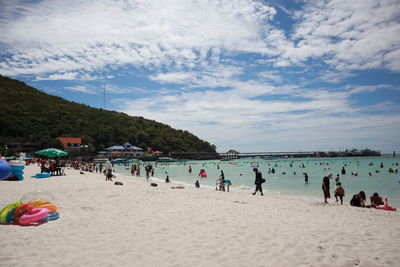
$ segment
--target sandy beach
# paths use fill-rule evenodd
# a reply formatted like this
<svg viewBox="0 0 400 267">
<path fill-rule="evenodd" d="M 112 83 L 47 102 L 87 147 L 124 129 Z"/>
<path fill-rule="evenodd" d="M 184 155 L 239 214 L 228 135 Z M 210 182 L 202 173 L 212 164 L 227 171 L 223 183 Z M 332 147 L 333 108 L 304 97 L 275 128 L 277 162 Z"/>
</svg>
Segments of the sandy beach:
<svg viewBox="0 0 400 267">
<path fill-rule="evenodd" d="M 352 207 L 347 204 L 342 206 L 333 203 L 326 205 L 321 202 L 312 202 L 280 195 L 252 196 L 249 191 L 239 192 L 220 192 L 202 188 L 171 189 L 174 184 L 158 183 L 159 187 L 151 187 L 144 177 L 117 177 L 113 181 L 121 181 L 123 186 L 114 185 L 114 182 L 106 182 L 101 174 L 89 173 L 80 174 L 78 170 L 66 169 L 66 175 L 42 179 L 29 178 L 39 171 L 38 166 L 26 166 L 25 171 L 25 180 L 20 182 L 0 181 L 0 203 L 2 207 L 33 190 L 49 190 L 55 197 L 55 204 L 59 207 L 60 219 L 37 226 L 0 225 L 0 266 L 398 266 L 400 259 L 400 216 L 398 212 Z"/>
</svg>

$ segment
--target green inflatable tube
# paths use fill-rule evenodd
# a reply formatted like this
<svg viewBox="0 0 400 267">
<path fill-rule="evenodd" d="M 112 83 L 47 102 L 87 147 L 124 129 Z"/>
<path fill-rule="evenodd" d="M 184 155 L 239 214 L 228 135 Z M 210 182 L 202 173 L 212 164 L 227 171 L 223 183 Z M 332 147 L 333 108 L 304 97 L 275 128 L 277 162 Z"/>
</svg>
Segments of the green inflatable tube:
<svg viewBox="0 0 400 267">
<path fill-rule="evenodd" d="M 20 201 L 15 201 L 10 203 L 6 206 L 0 211 L 0 222 L 1 224 L 5 224 L 10 222 L 13 220 L 13 216 L 16 209 L 17 208 L 21 205 L 22 205 L 22 202 Z"/>
</svg>

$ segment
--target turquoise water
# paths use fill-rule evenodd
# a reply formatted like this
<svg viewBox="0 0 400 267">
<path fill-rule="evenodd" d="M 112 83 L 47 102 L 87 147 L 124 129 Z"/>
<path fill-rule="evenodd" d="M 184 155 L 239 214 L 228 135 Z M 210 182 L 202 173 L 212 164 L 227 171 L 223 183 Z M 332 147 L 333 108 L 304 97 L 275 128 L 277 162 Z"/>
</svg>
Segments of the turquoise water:
<svg viewBox="0 0 400 267">
<path fill-rule="evenodd" d="M 388 195 L 390 205 L 400 208 L 400 173 L 389 173 L 389 168 L 399 170 L 400 158 L 384 157 L 362 157 L 358 158 L 312 158 L 267 160 L 259 159 L 245 159 L 230 161 L 193 161 L 181 163 L 165 163 L 145 162 L 141 163 L 141 176 L 145 177 L 144 165 L 151 164 L 155 169 L 155 176 L 163 180 L 168 174 L 171 181 L 193 185 L 198 179 L 202 187 L 215 188 L 215 182 L 223 169 L 226 178 L 232 181 L 231 189 L 238 190 L 245 188 L 254 188 L 254 175 L 253 168 L 258 167 L 266 181 L 263 185 L 265 191 L 288 195 L 303 196 L 307 198 L 323 200 L 321 186 L 323 177 L 329 173 L 333 174 L 331 182 L 331 195 L 333 195 L 336 174 L 340 175 L 340 181 L 346 192 L 345 202 L 349 203 L 352 196 L 362 190 L 366 193 L 368 199 L 376 191 L 382 196 Z M 113 166 L 118 173 L 130 176 L 130 166 Z M 201 179 L 198 175 L 200 169 L 204 169 L 209 177 Z M 308 173 L 309 182 L 305 184 L 303 173 Z M 346 170 L 346 176 L 340 173 L 343 166 Z M 268 173 L 273 167 L 276 173 Z M 190 165 L 192 169 L 192 173 L 187 172 Z M 379 166 L 383 162 L 383 169 Z M 350 174 L 357 172 L 357 176 Z M 333 202 L 334 198 L 329 201 Z"/>
</svg>

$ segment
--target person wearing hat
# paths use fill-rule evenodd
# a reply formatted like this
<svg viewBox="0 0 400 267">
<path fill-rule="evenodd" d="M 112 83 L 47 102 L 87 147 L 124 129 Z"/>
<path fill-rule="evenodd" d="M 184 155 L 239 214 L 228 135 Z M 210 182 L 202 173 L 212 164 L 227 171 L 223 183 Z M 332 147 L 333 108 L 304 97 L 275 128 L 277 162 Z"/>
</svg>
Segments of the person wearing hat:
<svg viewBox="0 0 400 267">
<path fill-rule="evenodd" d="M 255 180 L 254 184 L 256 185 L 255 192 L 251 194 L 255 195 L 257 191 L 260 191 L 261 195 L 262 196 L 263 196 L 262 185 L 262 184 L 265 180 L 262 177 L 262 173 L 256 168 L 253 169 L 253 170 L 255 173 Z"/>
</svg>

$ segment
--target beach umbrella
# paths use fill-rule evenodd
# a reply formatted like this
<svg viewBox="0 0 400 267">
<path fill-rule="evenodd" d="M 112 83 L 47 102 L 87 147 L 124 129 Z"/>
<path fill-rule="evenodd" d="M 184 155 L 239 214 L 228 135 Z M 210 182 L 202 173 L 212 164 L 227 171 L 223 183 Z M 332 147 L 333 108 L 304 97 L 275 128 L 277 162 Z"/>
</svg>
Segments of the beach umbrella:
<svg viewBox="0 0 400 267">
<path fill-rule="evenodd" d="M 41 151 L 36 151 L 35 153 L 40 155 L 45 156 L 52 158 L 56 157 L 60 157 L 68 155 L 68 153 L 64 151 L 54 148 L 46 148 L 48 149 L 39 150 Z"/>
</svg>

